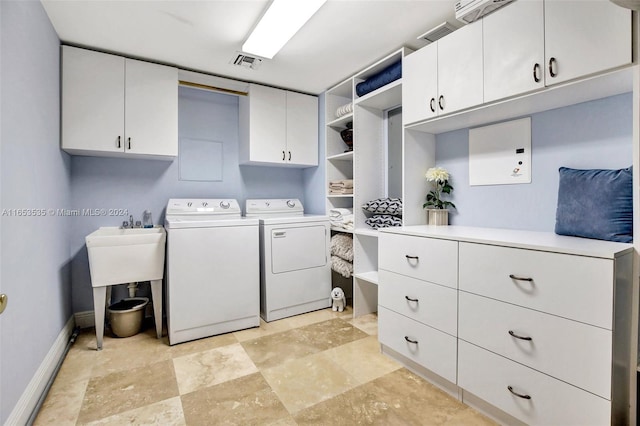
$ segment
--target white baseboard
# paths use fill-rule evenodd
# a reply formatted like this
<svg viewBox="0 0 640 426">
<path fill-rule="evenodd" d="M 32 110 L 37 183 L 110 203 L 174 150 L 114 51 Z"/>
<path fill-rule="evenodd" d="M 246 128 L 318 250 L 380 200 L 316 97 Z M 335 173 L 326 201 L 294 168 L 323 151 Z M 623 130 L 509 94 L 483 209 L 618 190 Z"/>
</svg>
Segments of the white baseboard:
<svg viewBox="0 0 640 426">
<path fill-rule="evenodd" d="M 65 355 L 67 346 L 75 325 L 74 317 L 72 315 L 61 331 L 47 354 L 6 421 L 5 425 L 12 425 L 27 424 L 32 413 L 36 407 L 49 381 L 55 372 L 57 365 Z"/>
<path fill-rule="evenodd" d="M 94 311 L 85 311 L 81 312 L 77 312 L 74 314 L 75 320 L 75 324 L 82 329 L 91 328 L 95 326 L 95 320 Z"/>
</svg>

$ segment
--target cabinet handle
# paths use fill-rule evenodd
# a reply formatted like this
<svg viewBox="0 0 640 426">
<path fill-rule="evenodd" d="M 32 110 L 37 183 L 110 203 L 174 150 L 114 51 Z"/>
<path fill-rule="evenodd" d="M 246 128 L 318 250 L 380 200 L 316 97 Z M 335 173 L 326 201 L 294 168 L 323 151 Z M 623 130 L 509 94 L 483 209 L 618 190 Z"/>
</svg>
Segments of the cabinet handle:
<svg viewBox="0 0 640 426">
<path fill-rule="evenodd" d="M 409 336 L 404 336 L 404 339 L 408 342 L 414 344 L 418 344 L 418 341 L 417 340 L 413 340 L 408 337 Z"/>
<path fill-rule="evenodd" d="M 129 137 L 127 138 L 128 148 L 126 149 L 131 150 L 131 137 Z"/>
<path fill-rule="evenodd" d="M 532 341 L 533 340 L 532 337 L 530 337 L 520 336 L 516 334 L 511 330 L 508 331 L 508 333 L 513 337 L 522 340 L 528 341 Z"/>
<path fill-rule="evenodd" d="M 435 98 L 431 98 L 430 103 L 429 103 L 431 111 L 435 113 L 436 112 L 435 103 Z"/>
<path fill-rule="evenodd" d="M 419 257 L 417 256 L 405 255 L 405 257 L 409 260 L 419 260 Z"/>
<path fill-rule="evenodd" d="M 529 395 L 516 393 L 511 386 L 508 386 L 507 388 L 512 394 L 521 398 L 529 400 L 533 398 Z"/>
<path fill-rule="evenodd" d="M 283 156 L 282 160 L 285 161 L 286 157 L 285 151 L 283 150 L 282 152 Z"/>
<path fill-rule="evenodd" d="M 419 300 L 414 298 L 410 298 L 409 296 L 405 296 L 405 299 L 410 302 L 417 302 L 415 303 L 419 302 Z"/>
<path fill-rule="evenodd" d="M 555 72 L 554 71 L 554 65 L 557 63 L 556 58 L 552 57 L 549 60 L 549 66 L 548 64 L 549 70 L 549 72 L 550 76 L 555 78 L 558 74 Z"/>
<path fill-rule="evenodd" d="M 290 162 L 292 157 L 291 155 L 291 151 L 288 151 L 288 159 Z"/>
<path fill-rule="evenodd" d="M 539 83 L 540 81 L 539 72 L 540 74 L 540 64 L 536 63 L 535 62 L 533 69 L 533 78 L 536 83 Z"/>
<path fill-rule="evenodd" d="M 533 282 L 533 278 L 527 277 L 520 277 L 513 274 L 510 274 L 509 277 L 514 280 L 521 281 Z"/>
<path fill-rule="evenodd" d="M 118 136 L 117 141 L 117 148 L 121 148 L 121 136 Z"/>
<path fill-rule="evenodd" d="M 438 104 L 441 110 L 444 110 L 444 99 L 443 95 L 440 95 L 439 99 L 438 100 Z"/>
</svg>

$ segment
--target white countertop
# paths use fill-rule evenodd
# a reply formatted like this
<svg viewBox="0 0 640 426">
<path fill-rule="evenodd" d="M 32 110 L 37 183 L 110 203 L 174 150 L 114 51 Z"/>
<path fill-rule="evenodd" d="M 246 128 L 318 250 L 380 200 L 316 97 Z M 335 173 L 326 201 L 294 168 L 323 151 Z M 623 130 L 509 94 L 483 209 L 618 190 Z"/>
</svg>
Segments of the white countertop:
<svg viewBox="0 0 640 426">
<path fill-rule="evenodd" d="M 513 247 L 532 250 L 545 251 L 567 254 L 602 258 L 613 259 L 633 251 L 633 244 L 606 241 L 575 237 L 561 236 L 551 232 L 545 232 L 476 227 L 460 226 L 439 226 L 417 225 L 415 226 L 381 228 L 378 232 L 418 236 L 485 244 Z"/>
</svg>

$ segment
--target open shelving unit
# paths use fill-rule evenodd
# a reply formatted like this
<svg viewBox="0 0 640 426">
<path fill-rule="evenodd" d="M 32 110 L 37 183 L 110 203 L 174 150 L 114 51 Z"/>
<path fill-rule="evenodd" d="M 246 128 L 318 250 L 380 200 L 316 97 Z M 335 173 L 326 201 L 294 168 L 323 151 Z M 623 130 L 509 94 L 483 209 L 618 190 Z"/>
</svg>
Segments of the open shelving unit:
<svg viewBox="0 0 640 426">
<path fill-rule="evenodd" d="M 365 223 L 367 216 L 360 207 L 368 201 L 387 196 L 386 177 L 381 171 L 385 170 L 387 136 L 385 119 L 387 111 L 402 105 L 402 79 L 396 80 L 380 88 L 360 97 L 356 93 L 356 85 L 402 59 L 412 51 L 406 48 L 402 48 L 393 52 L 326 92 L 326 108 L 325 113 L 326 123 L 327 211 L 336 208 L 353 208 L 355 228 L 352 233 L 354 244 L 353 301 L 354 316 L 356 317 L 377 311 L 378 255 L 378 232 Z M 328 182 L 340 179 L 354 179 L 354 194 L 349 196 L 328 194 Z M 340 136 L 340 132 L 347 128 L 348 122 L 352 122 L 353 130 L 353 152 L 344 152 L 347 148 Z M 353 112 L 344 116 L 336 117 L 336 109 L 349 103 L 353 103 Z M 345 232 L 334 227 L 331 231 Z"/>
</svg>

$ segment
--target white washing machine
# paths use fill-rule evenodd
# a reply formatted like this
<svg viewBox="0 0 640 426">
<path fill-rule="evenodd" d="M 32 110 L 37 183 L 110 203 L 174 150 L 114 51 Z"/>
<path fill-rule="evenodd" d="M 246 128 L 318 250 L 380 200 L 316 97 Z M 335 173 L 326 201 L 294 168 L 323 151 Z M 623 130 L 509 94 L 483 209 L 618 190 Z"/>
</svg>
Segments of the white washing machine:
<svg viewBox="0 0 640 426">
<path fill-rule="evenodd" d="M 267 322 L 324 308 L 331 306 L 330 235 L 330 221 L 328 216 L 320 215 L 305 215 L 302 203 L 296 199 L 254 199 L 246 201 L 246 218 L 260 218 L 260 312 L 263 319 Z"/>
<path fill-rule="evenodd" d="M 241 218 L 241 210 L 237 201 L 232 199 L 172 199 L 168 202 L 165 218 L 165 226 L 167 233 L 167 251 L 166 296 L 168 333 L 170 345 L 223 333 L 259 326 L 260 322 L 259 311 L 260 278 L 259 261 L 259 220 Z"/>
</svg>

